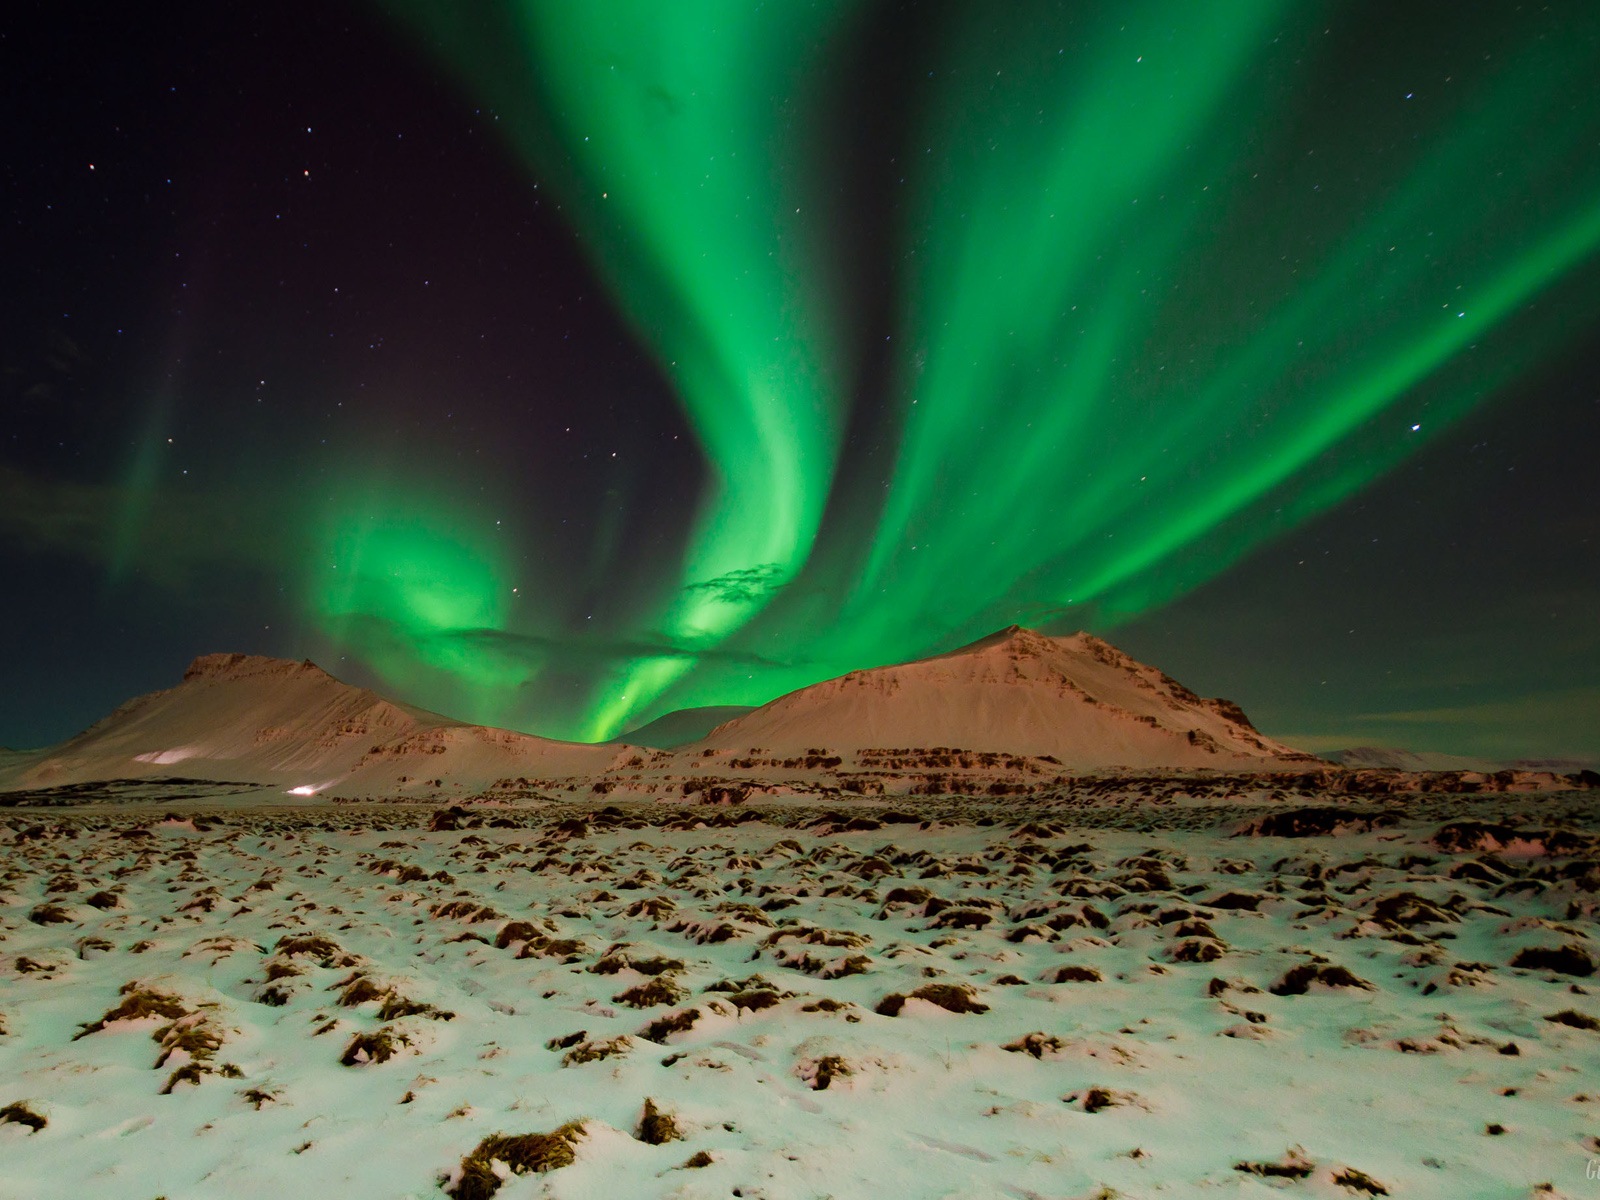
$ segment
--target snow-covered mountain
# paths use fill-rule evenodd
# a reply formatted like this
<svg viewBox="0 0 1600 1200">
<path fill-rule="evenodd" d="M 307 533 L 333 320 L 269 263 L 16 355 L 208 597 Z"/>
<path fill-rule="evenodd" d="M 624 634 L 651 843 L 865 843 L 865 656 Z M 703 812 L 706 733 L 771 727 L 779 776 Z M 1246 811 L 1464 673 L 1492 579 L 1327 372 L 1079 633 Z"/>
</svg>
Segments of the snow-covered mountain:
<svg viewBox="0 0 1600 1200">
<path fill-rule="evenodd" d="M 555 741 L 504 730 L 472 725 L 396 702 L 340 681 L 312 663 L 238 654 L 211 654 L 195 659 L 177 687 L 134 698 L 84 732 L 57 746 L 0 763 L 0 789 L 35 789 L 95 780 L 170 777 L 249 782 L 320 791 L 403 793 L 441 779 L 478 789 L 506 776 L 568 776 L 605 770 L 628 750 L 615 744 L 596 746 Z"/>
<path fill-rule="evenodd" d="M 901 769 L 862 751 L 893 750 L 912 761 L 947 748 L 1053 760 L 1060 770 L 1262 768 L 1317 761 L 1258 733 L 1235 703 L 1200 696 L 1088 633 L 1057 639 L 1013 626 L 956 651 L 903 665 L 858 671 L 802 689 L 725 722 L 695 742 L 642 759 L 636 745 L 570 743 L 460 722 L 341 682 L 312 663 L 237 654 L 210 654 L 194 660 L 179 686 L 133 699 L 83 733 L 53 748 L 0 759 L 0 790 L 33 790 L 107 780 L 188 779 L 256 784 L 309 794 L 416 796 L 473 793 L 563 781 L 570 793 L 605 775 L 616 785 L 658 795 L 661 780 L 728 770 L 749 782 L 770 766 L 793 774 L 793 756 L 846 755 L 846 771 Z M 705 709 L 673 721 L 690 738 L 707 728 Z M 735 763 L 737 753 L 769 756 Z"/>
<path fill-rule="evenodd" d="M 1498 761 L 1439 752 L 1420 751 L 1391 747 L 1358 746 L 1326 752 L 1322 757 L 1350 768 L 1389 769 L 1413 772 L 1459 770 L 1476 771 L 1493 771 L 1509 765 Z"/>
<path fill-rule="evenodd" d="M 1596 760 L 1579 758 L 1525 759 L 1499 759 L 1469 756 L 1444 752 L 1388 747 L 1357 746 L 1322 752 L 1322 757 L 1346 767 L 1361 769 L 1369 768 L 1390 769 L 1412 772 L 1464 771 L 1494 772 L 1503 770 L 1556 772 L 1568 774 L 1594 769 L 1600 765 Z"/>
<path fill-rule="evenodd" d="M 867 749 L 952 747 L 966 750 L 1053 757 L 1068 768 L 1185 768 L 1253 766 L 1316 761 L 1309 755 L 1262 736 L 1234 702 L 1203 698 L 1155 668 L 1140 663 L 1104 641 L 1084 632 L 1057 639 L 1014 625 L 952 652 L 900 665 L 858 671 L 797 690 L 722 725 L 685 750 L 758 750 L 779 756 L 815 750 L 846 754 Z"/>
</svg>

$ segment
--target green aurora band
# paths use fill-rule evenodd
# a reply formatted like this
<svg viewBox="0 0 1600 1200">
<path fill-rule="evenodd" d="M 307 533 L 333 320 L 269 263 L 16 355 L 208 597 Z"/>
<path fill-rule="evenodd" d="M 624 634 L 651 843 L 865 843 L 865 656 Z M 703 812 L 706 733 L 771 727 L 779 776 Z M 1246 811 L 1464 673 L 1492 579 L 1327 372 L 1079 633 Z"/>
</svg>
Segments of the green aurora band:
<svg viewBox="0 0 1600 1200">
<path fill-rule="evenodd" d="M 602 4 L 522 4 L 500 8 L 510 62 L 454 23 L 443 5 L 413 5 L 403 15 L 434 34 L 509 120 L 511 140 L 534 164 L 558 155 L 576 226 L 630 316 L 675 386 L 706 456 L 711 478 L 680 578 L 664 590 L 653 628 L 670 643 L 691 647 L 713 647 L 749 621 L 776 587 L 794 577 L 809 555 L 832 478 L 843 418 L 831 304 L 817 267 L 828 259 L 810 218 L 809 166 L 790 148 L 778 159 L 773 131 L 791 118 L 792 94 L 774 83 L 797 83 L 845 7 L 840 0 L 767 8 L 718 0 L 620 0 Z M 694 657 L 678 654 L 628 662 L 576 733 L 591 738 L 610 736 L 693 665 Z M 730 603 L 714 584 L 745 572 L 770 585 Z"/>
<path fill-rule="evenodd" d="M 375 480 L 340 493 L 329 507 L 330 515 L 320 537 L 323 552 L 312 575 L 311 603 L 324 628 L 338 642 L 352 647 L 385 678 L 402 681 L 415 693 L 441 698 L 443 708 L 495 723 L 515 719 L 514 696 L 531 674 L 530 664 L 498 652 L 491 632 L 505 629 L 510 614 L 511 570 L 501 547 L 483 531 L 493 524 L 446 492 L 435 495 L 390 481 Z"/>
<path fill-rule="evenodd" d="M 891 616 L 865 640 L 879 646 L 910 612 L 972 631 L 1010 611 L 1096 602 L 1114 621 L 1155 604 L 1151 578 L 1188 546 L 1332 451 L 1478 343 L 1563 272 L 1600 248 L 1600 191 L 1573 192 L 1569 164 L 1584 157 L 1582 132 L 1561 139 L 1560 109 L 1593 67 L 1587 49 L 1533 48 L 1431 148 L 1390 179 L 1372 179 L 1326 216 L 1324 243 L 1285 260 L 1279 239 L 1252 237 L 1233 214 L 1262 210 L 1246 167 L 1255 130 L 1237 114 L 1275 111 L 1249 71 L 1251 49 L 1279 32 L 1293 4 L 1145 7 L 1148 28 L 1118 14 L 1096 33 L 1088 61 L 1112 64 L 1087 81 L 1035 44 L 995 42 L 991 26 L 972 18 L 951 38 L 961 57 L 1008 64 L 999 77 L 947 92 L 928 139 L 953 150 L 923 181 L 908 325 L 916 338 L 900 458 L 851 623 Z M 1565 313 L 1478 368 L 1480 375 L 1509 377 L 1536 363 L 1575 314 Z M 1549 186 L 1541 218 L 1487 238 L 1494 217 Z M 1243 261 L 1194 270 L 1196 237 L 1233 227 L 1222 242 Z M 1345 493 L 1372 479 L 1395 460 L 1370 446 L 1351 456 Z M 1058 120 L 1008 121 L 1043 95 L 1071 95 Z M 1444 394 L 1427 407 L 1429 432 L 1458 412 Z M 976 577 L 983 585 L 954 595 L 951 584 Z M 1486 171 L 1485 165 L 1516 162 L 1516 175 Z M 1287 203 L 1316 204 L 1315 184 Z M 1397 436 L 1424 417 L 1388 425 Z M 873 597 L 895 594 L 889 615 Z"/>
<path fill-rule="evenodd" d="M 1600 104 L 1591 81 L 1600 14 L 1574 8 L 1572 37 L 1537 39 L 1483 17 L 1484 66 L 1457 78 L 1417 62 L 1415 96 L 1395 88 L 1415 47 L 1376 48 L 1372 79 L 1347 81 L 1331 109 L 1312 111 L 1300 90 L 1340 9 L 1284 0 L 939 6 L 918 67 L 893 270 L 896 301 L 886 413 L 897 443 L 888 470 L 851 474 L 843 438 L 866 350 L 847 317 L 852 264 L 812 204 L 832 183 L 816 83 L 863 14 L 841 1 L 754 6 L 739 0 L 503 4 L 469 22 L 418 0 L 386 7 L 445 56 L 471 91 L 500 114 L 510 147 L 562 194 L 564 214 L 673 387 L 703 450 L 707 478 L 685 555 L 614 639 L 666 648 L 617 657 L 574 712 L 519 711 L 513 695 L 542 669 L 540 653 L 518 651 L 508 568 L 452 521 L 453 501 L 332 520 L 326 542 L 340 579 L 319 575 L 311 606 L 324 631 L 409 687 L 450 677 L 473 715 L 560 736 L 602 739 L 676 706 L 759 702 L 831 674 L 941 650 L 1013 620 L 1107 629 L 1179 597 L 1269 540 L 1358 491 L 1456 419 L 1536 367 L 1600 314 L 1593 291 L 1567 285 L 1600 251 Z"/>
</svg>

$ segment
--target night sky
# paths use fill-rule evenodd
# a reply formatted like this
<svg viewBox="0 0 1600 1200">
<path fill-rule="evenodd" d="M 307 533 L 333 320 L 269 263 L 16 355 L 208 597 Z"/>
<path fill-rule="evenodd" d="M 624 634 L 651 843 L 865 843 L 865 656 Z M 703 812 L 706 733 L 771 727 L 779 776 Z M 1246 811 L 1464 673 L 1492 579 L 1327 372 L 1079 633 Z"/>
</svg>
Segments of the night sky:
<svg viewBox="0 0 1600 1200">
<path fill-rule="evenodd" d="M 227 649 L 315 659 L 339 676 L 452 715 L 558 737 L 605 739 L 681 706 L 759 702 L 822 677 L 944 650 L 1016 621 L 1061 634 L 1086 627 L 1203 691 L 1237 699 L 1266 732 L 1311 749 L 1380 744 L 1513 759 L 1600 755 L 1600 5 L 1467 2 L 853 3 L 833 0 L 311 5 L 9 6 L 0 21 L 5 98 L 0 311 L 0 743 L 22 748 L 63 739 L 132 694 L 171 685 L 194 654 Z"/>
</svg>

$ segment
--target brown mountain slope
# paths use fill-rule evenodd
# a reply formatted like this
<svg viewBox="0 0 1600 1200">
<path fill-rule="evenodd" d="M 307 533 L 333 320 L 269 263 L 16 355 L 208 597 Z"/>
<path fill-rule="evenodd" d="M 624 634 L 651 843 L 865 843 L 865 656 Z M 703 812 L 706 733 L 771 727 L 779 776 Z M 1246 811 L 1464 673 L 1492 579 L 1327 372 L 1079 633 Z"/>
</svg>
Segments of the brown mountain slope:
<svg viewBox="0 0 1600 1200">
<path fill-rule="evenodd" d="M 588 746 L 473 725 L 388 700 L 371 691 L 343 683 L 312 663 L 237 654 L 212 654 L 195 659 L 177 687 L 134 698 L 81 734 L 53 748 L 12 761 L 0 787 L 11 791 L 106 779 L 170 777 L 236 781 L 355 793 L 402 791 L 409 784 L 442 778 L 473 789 L 507 776 L 564 776 L 603 771 L 628 750 L 616 745 Z"/>
<path fill-rule="evenodd" d="M 1177 768 L 1253 766 L 1315 761 L 1313 757 L 1262 736 L 1232 701 L 1202 698 L 1153 667 L 1142 664 L 1086 632 L 1059 639 L 1014 626 L 949 653 L 901 665 L 858 671 L 792 692 L 723 725 L 685 750 L 762 750 L 779 756 L 817 749 L 847 753 L 869 748 L 956 748 L 1054 757 L 1069 768 Z"/>
</svg>

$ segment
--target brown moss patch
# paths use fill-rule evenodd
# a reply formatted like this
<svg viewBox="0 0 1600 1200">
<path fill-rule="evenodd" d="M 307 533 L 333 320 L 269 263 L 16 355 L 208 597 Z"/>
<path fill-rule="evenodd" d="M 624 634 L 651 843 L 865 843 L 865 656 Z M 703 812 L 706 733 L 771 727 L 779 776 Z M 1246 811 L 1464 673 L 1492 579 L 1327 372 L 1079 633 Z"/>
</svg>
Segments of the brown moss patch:
<svg viewBox="0 0 1600 1200">
<path fill-rule="evenodd" d="M 1082 1106 L 1084 1112 L 1092 1114 L 1108 1108 L 1118 1106 L 1121 1102 L 1117 1094 L 1108 1089 L 1101 1087 L 1091 1087 L 1082 1094 Z"/>
<path fill-rule="evenodd" d="M 1592 975 L 1596 969 L 1596 963 L 1585 948 L 1573 942 L 1559 947 L 1529 947 L 1522 950 L 1511 960 L 1510 967 L 1517 968 L 1552 971 L 1557 973 L 1585 977 Z"/>
<path fill-rule="evenodd" d="M 1408 929 L 1431 924 L 1459 923 L 1460 917 L 1434 902 L 1413 892 L 1403 891 L 1382 897 L 1375 902 L 1372 911 L 1372 920 L 1387 927 Z"/>
<path fill-rule="evenodd" d="M 1241 1161 L 1234 1164 L 1234 1170 L 1267 1178 L 1306 1179 L 1315 1169 L 1315 1163 L 1306 1156 L 1300 1147 L 1291 1147 L 1278 1161 Z"/>
<path fill-rule="evenodd" d="M 1226 952 L 1226 945 L 1219 939 L 1212 937 L 1196 937 L 1184 940 L 1173 946 L 1168 953 L 1169 960 L 1175 963 L 1204 963 L 1216 961 Z M 1194 924 L 1204 924 L 1202 921 Z"/>
<path fill-rule="evenodd" d="M 374 983 L 368 977 L 358 975 L 342 985 L 334 985 L 335 987 L 344 986 L 337 1003 L 343 1007 L 352 1007 L 369 1002 L 383 999 L 387 991 Z"/>
<path fill-rule="evenodd" d="M 192 1061 L 208 1061 L 225 1042 L 223 1031 L 208 1023 L 203 1013 L 191 1013 L 155 1033 L 152 1037 L 160 1044 L 161 1052 L 155 1064 L 156 1069 L 165 1066 L 174 1055 L 182 1053 Z"/>
<path fill-rule="evenodd" d="M 837 962 L 824 966 L 818 973 L 819 977 L 825 980 L 833 980 L 849 976 L 868 973 L 873 965 L 873 960 L 868 955 L 849 955 Z"/>
<path fill-rule="evenodd" d="M 965 907 L 952 907 L 939 913 L 933 922 L 932 928 L 943 929 L 974 929 L 981 928 L 991 923 L 994 918 L 993 914 L 985 910 Z"/>
<path fill-rule="evenodd" d="M 668 927 L 669 932 L 680 933 L 700 944 L 718 944 L 737 938 L 742 931 L 729 923 L 704 920 L 681 920 Z"/>
<path fill-rule="evenodd" d="M 614 1002 L 635 1008 L 644 1008 L 676 1004 L 686 996 L 687 992 L 670 979 L 658 977 L 624 990 L 612 997 Z"/>
<path fill-rule="evenodd" d="M 625 1035 L 616 1038 L 593 1041 L 581 1041 L 568 1050 L 560 1062 L 564 1068 L 626 1055 L 631 1052 L 633 1040 Z"/>
<path fill-rule="evenodd" d="M 822 997 L 806 1003 L 801 1006 L 801 1011 L 807 1013 L 819 1012 L 832 1013 L 849 1009 L 855 1006 L 849 1002 L 841 1001 L 828 997 Z"/>
<path fill-rule="evenodd" d="M 1345 1168 L 1335 1172 L 1332 1176 L 1333 1183 L 1351 1192 L 1372 1196 L 1386 1196 L 1390 1194 L 1386 1187 L 1365 1173 L 1354 1168 Z"/>
<path fill-rule="evenodd" d="M 48 1119 L 30 1108 L 24 1102 L 13 1102 L 0 1109 L 0 1123 L 16 1123 L 29 1127 L 31 1133 L 36 1133 L 48 1126 Z"/>
<path fill-rule="evenodd" d="M 681 959 L 658 956 L 646 958 L 636 958 L 626 953 L 625 943 L 612 946 L 594 963 L 587 969 L 591 974 L 614 975 L 625 969 L 630 969 L 647 976 L 657 976 L 667 972 L 682 971 L 686 965 Z"/>
<path fill-rule="evenodd" d="M 812 1059 L 805 1059 L 796 1064 L 796 1073 L 813 1091 L 827 1090 L 834 1080 L 851 1076 L 854 1072 L 848 1060 L 836 1055 L 827 1055 Z"/>
<path fill-rule="evenodd" d="M 78 940 L 76 948 L 79 959 L 83 960 L 113 951 L 114 947 L 110 941 L 101 937 L 91 935 Z"/>
<path fill-rule="evenodd" d="M 130 982 L 121 989 L 122 1000 L 95 1022 L 83 1025 L 74 1037 L 74 1041 L 104 1029 L 108 1025 L 116 1022 L 153 1018 L 174 1021 L 189 1015 L 191 1011 L 179 997 Z"/>
<path fill-rule="evenodd" d="M 213 1072 L 213 1068 L 202 1062 L 190 1062 L 174 1071 L 160 1090 L 160 1095 L 170 1095 L 181 1085 L 198 1086 L 205 1077 Z"/>
<path fill-rule="evenodd" d="M 411 1016 L 419 1016 L 429 1019 L 443 1021 L 452 1021 L 455 1016 L 454 1012 L 441 1009 L 426 1003 L 412 1000 L 395 991 L 389 991 L 384 997 L 377 1014 L 379 1020 L 390 1021 Z"/>
<path fill-rule="evenodd" d="M 489 1200 L 505 1181 L 494 1168 L 495 1163 L 503 1163 L 512 1175 L 549 1172 L 575 1163 L 575 1146 L 584 1134 L 583 1122 L 569 1122 L 550 1132 L 515 1135 L 495 1134 L 482 1140 L 461 1163 L 459 1180 L 447 1191 L 458 1200 Z"/>
<path fill-rule="evenodd" d="M 382 1063 L 394 1057 L 412 1043 L 405 1032 L 385 1027 L 374 1031 L 355 1034 L 340 1058 L 340 1064 L 349 1067 Z"/>
<path fill-rule="evenodd" d="M 672 1114 L 660 1111 L 651 1098 L 646 1098 L 636 1137 L 641 1142 L 652 1145 L 660 1145 L 676 1140 L 681 1140 L 682 1134 Z"/>
<path fill-rule="evenodd" d="M 698 1020 L 702 1011 L 694 1006 L 658 1018 L 641 1030 L 639 1036 L 649 1041 L 664 1045 L 673 1034 L 689 1031 Z"/>
<path fill-rule="evenodd" d="M 1582 1030 L 1600 1032 L 1600 1020 L 1572 1009 L 1568 1009 L 1545 1016 L 1544 1020 Z"/>
<path fill-rule="evenodd" d="M 770 989 L 751 989 L 728 994 L 726 999 L 742 1012 L 757 1012 L 778 1005 L 783 997 L 778 991 Z"/>
<path fill-rule="evenodd" d="M 1015 1041 L 1003 1045 L 1002 1049 L 1015 1053 L 1025 1053 L 1037 1059 L 1053 1054 L 1061 1050 L 1064 1044 L 1059 1037 L 1039 1031 L 1035 1031 L 1023 1035 Z"/>
<path fill-rule="evenodd" d="M 291 990 L 279 984 L 270 984 L 258 990 L 254 997 L 255 1001 L 267 1006 L 280 1007 L 287 1005 L 293 994 Z"/>
<path fill-rule="evenodd" d="M 1272 994 L 1282 996 L 1306 994 L 1310 987 L 1314 985 L 1336 988 L 1356 988 L 1364 990 L 1375 990 L 1372 984 L 1356 976 L 1346 968 L 1337 964 L 1305 963 L 1294 967 L 1268 989 Z"/>
<path fill-rule="evenodd" d="M 896 993 L 886 996 L 874 1009 L 879 1015 L 898 1016 L 908 998 L 921 999 L 953 1013 L 964 1014 L 980 1014 L 988 1011 L 990 1007 L 978 1000 L 975 990 L 967 985 L 935 984 L 921 986 L 908 996 Z"/>
<path fill-rule="evenodd" d="M 297 934 L 282 936 L 272 952 L 281 959 L 310 958 L 323 968 L 337 968 L 355 966 L 357 960 L 331 939 L 321 934 Z"/>
<path fill-rule="evenodd" d="M 545 936 L 543 931 L 530 922 L 523 920 L 512 920 L 502 927 L 497 934 L 493 944 L 496 948 L 506 949 L 519 942 L 524 943 L 537 939 L 541 939 Z"/>
<path fill-rule="evenodd" d="M 588 949 L 584 942 L 578 939 L 536 937 L 523 943 L 516 957 L 522 959 L 537 957 L 558 959 L 568 964 L 578 962 L 586 954 Z"/>
<path fill-rule="evenodd" d="M 432 916 L 442 919 L 456 919 L 474 923 L 503 919 L 504 915 L 491 907 L 474 901 L 462 899 L 437 902 L 430 910 Z"/>
</svg>

